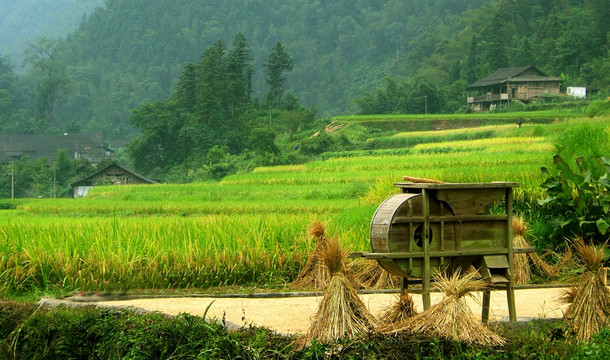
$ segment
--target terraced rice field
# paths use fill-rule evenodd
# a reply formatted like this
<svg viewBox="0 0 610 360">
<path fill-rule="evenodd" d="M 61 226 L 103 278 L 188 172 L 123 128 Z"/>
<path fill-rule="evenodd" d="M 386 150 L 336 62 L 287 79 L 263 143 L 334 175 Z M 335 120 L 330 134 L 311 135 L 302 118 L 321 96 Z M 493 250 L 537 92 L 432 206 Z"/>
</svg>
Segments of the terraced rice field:
<svg viewBox="0 0 610 360">
<path fill-rule="evenodd" d="M 553 157 L 553 147 L 549 138 L 533 134 L 540 131 L 526 128 L 517 136 L 513 128 L 501 125 L 493 127 L 400 134 L 395 136 L 440 137 L 444 141 L 422 142 L 400 155 L 339 156 L 300 165 L 259 168 L 250 173 L 230 176 L 218 183 L 109 187 L 95 187 L 85 199 L 22 199 L 17 202 L 17 209 L 0 211 L 0 289 L 5 292 L 85 290 L 168 289 L 196 289 L 225 285 L 271 287 L 282 287 L 295 277 L 313 246 L 313 240 L 307 236 L 307 227 L 314 221 L 326 222 L 328 235 L 338 237 L 347 249 L 357 251 L 368 250 L 368 225 L 377 205 L 396 190 L 392 185 L 405 175 L 437 179 L 449 182 L 515 181 L 521 183 L 517 196 L 532 196 L 543 179 L 539 169 Z M 450 141 L 455 135 L 470 131 L 492 132 L 488 138 Z"/>
</svg>

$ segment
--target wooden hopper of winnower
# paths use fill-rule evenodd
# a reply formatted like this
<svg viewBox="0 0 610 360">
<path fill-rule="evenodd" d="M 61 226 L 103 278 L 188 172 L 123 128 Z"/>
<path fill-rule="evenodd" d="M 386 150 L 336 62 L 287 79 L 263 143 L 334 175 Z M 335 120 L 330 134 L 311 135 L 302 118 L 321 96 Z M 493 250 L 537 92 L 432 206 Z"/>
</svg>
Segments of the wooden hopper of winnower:
<svg viewBox="0 0 610 360">
<path fill-rule="evenodd" d="M 389 197 L 379 206 L 372 219 L 370 229 L 371 252 L 353 253 L 349 257 L 361 257 L 378 261 L 379 265 L 392 274 L 403 278 L 402 285 L 403 291 L 409 284 L 422 283 L 424 309 L 430 308 L 430 281 L 433 274 L 439 271 L 453 272 L 467 269 L 474 266 L 485 280 L 489 282 L 491 288 L 507 290 L 509 315 L 511 322 L 516 320 L 514 297 L 513 256 L 514 252 L 530 252 L 532 248 L 513 249 L 512 228 L 512 190 L 520 184 L 505 182 L 479 183 L 398 183 L 394 186 L 401 188 L 402 193 Z M 490 292 L 486 289 L 483 294 L 483 321 L 488 321 Z M 494 207 L 494 214 L 490 212 L 491 206 L 501 204 Z"/>
</svg>

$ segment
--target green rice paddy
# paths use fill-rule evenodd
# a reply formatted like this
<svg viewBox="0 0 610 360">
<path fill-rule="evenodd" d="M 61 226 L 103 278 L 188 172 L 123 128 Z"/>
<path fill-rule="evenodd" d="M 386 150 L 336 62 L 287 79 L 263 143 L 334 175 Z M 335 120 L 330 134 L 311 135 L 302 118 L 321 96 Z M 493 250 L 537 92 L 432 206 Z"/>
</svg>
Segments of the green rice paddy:
<svg viewBox="0 0 610 360">
<path fill-rule="evenodd" d="M 295 277 L 314 244 L 307 234 L 308 225 L 317 220 L 327 224 L 327 233 L 338 238 L 349 251 L 368 251 L 368 225 L 377 205 L 396 190 L 392 183 L 401 181 L 404 175 L 437 179 L 449 182 L 511 181 L 522 184 L 516 197 L 538 196 L 543 179 L 539 168 L 548 164 L 554 153 L 551 134 L 556 133 L 557 124 L 537 125 L 514 130 L 515 126 L 497 125 L 475 129 L 460 129 L 398 134 L 394 136 L 427 138 L 433 136 L 443 141 L 421 142 L 401 155 L 339 156 L 298 165 L 259 168 L 250 173 L 230 176 L 217 183 L 171 184 L 132 186 L 100 186 L 91 190 L 86 199 L 23 199 L 16 201 L 17 209 L 0 211 L 0 293 L 22 293 L 32 291 L 96 291 L 142 289 L 188 289 L 195 291 L 215 286 L 283 287 Z M 491 132 L 487 138 L 468 140 L 447 140 L 470 131 Z"/>
</svg>

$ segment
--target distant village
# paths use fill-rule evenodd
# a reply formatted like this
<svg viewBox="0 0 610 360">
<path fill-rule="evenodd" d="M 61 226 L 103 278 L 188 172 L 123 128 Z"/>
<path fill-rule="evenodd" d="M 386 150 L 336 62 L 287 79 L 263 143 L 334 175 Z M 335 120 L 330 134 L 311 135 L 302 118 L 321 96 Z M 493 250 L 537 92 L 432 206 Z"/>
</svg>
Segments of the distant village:
<svg viewBox="0 0 610 360">
<path fill-rule="evenodd" d="M 44 157 L 51 164 L 59 148 L 65 150 L 69 158 L 88 160 L 93 166 L 104 160 L 112 160 L 113 164 L 83 179 L 78 180 L 72 184 L 74 189 L 74 197 L 84 197 L 89 190 L 97 184 L 111 184 L 115 185 L 128 184 L 154 183 L 155 181 L 138 174 L 134 171 L 116 163 L 117 159 L 115 149 L 122 147 L 124 144 L 113 147 L 106 142 L 101 133 L 66 133 L 57 135 L 39 134 L 35 135 L 27 134 L 0 134 L 0 163 L 7 163 L 28 158 L 31 162 Z M 499 69 L 493 73 L 479 80 L 467 87 L 467 104 L 474 112 L 486 112 L 505 107 L 515 101 L 529 103 L 541 96 L 554 95 L 560 95 L 560 86 L 561 78 L 548 76 L 532 65 L 520 67 Z M 588 96 L 587 89 L 583 87 L 568 87 L 565 95 L 577 98 L 584 98 Z"/>
</svg>

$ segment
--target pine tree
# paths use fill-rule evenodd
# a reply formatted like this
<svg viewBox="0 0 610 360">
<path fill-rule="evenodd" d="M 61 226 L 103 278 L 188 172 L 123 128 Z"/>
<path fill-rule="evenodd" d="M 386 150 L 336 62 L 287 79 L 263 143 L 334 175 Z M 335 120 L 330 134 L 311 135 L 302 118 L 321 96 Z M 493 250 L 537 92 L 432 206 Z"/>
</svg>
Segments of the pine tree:
<svg viewBox="0 0 610 360">
<path fill-rule="evenodd" d="M 227 58 L 227 90 L 228 110 L 233 121 L 250 105 L 252 89 L 252 78 L 254 70 L 251 64 L 252 59 L 249 47 L 243 34 L 239 33 L 233 41 L 232 48 L 229 52 Z"/>
<path fill-rule="evenodd" d="M 226 64 L 224 56 L 225 51 L 223 42 L 219 40 L 204 51 L 201 61 L 199 65 L 198 74 L 199 81 L 197 88 L 197 97 L 196 115 L 204 122 L 213 128 L 221 130 L 222 122 L 225 117 L 224 109 L 225 111 L 224 103 L 226 100 Z"/>
<path fill-rule="evenodd" d="M 465 79 L 469 85 L 473 83 L 478 79 L 477 73 L 478 61 L 478 53 L 479 49 L 478 44 L 478 39 L 476 35 L 472 35 L 470 46 L 467 53 L 464 65 L 464 71 Z"/>
<path fill-rule="evenodd" d="M 197 89 L 198 75 L 197 68 L 193 63 L 188 63 L 179 78 L 176 90 L 173 96 L 173 98 L 177 103 L 180 110 L 191 113 L 195 112 L 197 101 L 197 95 L 196 93 Z"/>
<path fill-rule="evenodd" d="M 282 76 L 283 72 L 292 70 L 293 66 L 293 59 L 286 51 L 282 43 L 278 41 L 270 53 L 267 60 L 264 64 L 267 76 L 266 81 L 270 88 L 267 98 L 270 105 L 274 107 L 279 107 L 284 93 L 284 84 L 286 79 Z"/>
</svg>

